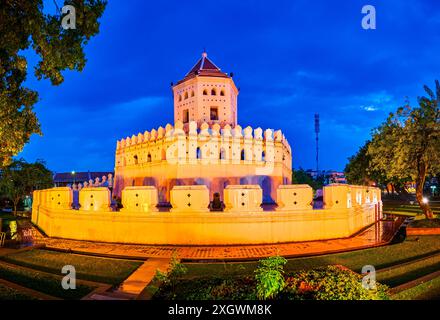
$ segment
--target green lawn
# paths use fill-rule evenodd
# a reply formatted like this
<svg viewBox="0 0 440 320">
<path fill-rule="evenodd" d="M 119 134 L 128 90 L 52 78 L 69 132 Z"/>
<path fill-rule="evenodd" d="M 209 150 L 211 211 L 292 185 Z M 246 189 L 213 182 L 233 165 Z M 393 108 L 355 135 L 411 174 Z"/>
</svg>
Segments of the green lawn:
<svg viewBox="0 0 440 320">
<path fill-rule="evenodd" d="M 413 221 L 409 226 L 409 227 L 416 228 L 440 228 L 440 218 L 435 218 L 437 219 L 422 219 Z"/>
<path fill-rule="evenodd" d="M 96 288 L 94 287 L 85 286 L 77 283 L 75 290 L 64 290 L 61 285 L 62 277 L 31 270 L 25 270 L 21 268 L 10 267 L 4 264 L 0 264 L 0 278 L 43 293 L 53 296 L 65 299 L 80 299 Z"/>
<path fill-rule="evenodd" d="M 436 271 L 440 270 L 440 256 L 436 254 L 436 256 L 424 259 L 420 261 L 416 261 L 412 263 L 406 265 L 395 267 L 389 270 L 376 273 L 376 280 L 391 287 L 394 287 L 416 279 Z"/>
<path fill-rule="evenodd" d="M 0 301 L 3 300 L 36 300 L 33 297 L 22 293 L 14 289 L 4 286 L 0 283 Z"/>
<path fill-rule="evenodd" d="M 392 214 L 410 216 L 415 216 L 423 219 L 425 217 L 422 213 L 422 211 L 417 203 L 413 204 L 414 205 L 409 204 L 405 204 L 396 202 L 388 202 L 384 201 L 383 208 L 383 212 L 387 214 Z M 431 210 L 432 208 L 434 214 L 438 216 L 440 215 L 440 204 L 436 203 L 432 203 L 431 206 Z"/>
<path fill-rule="evenodd" d="M 392 296 L 392 300 L 440 300 L 440 277 L 436 278 L 416 286 L 400 292 Z"/>
<path fill-rule="evenodd" d="M 13 253 L 0 258 L 5 261 L 14 264 L 59 275 L 61 275 L 61 270 L 63 266 L 68 265 L 74 266 L 76 270 L 76 275 L 78 279 L 86 280 L 116 285 L 120 283 L 125 279 L 143 263 L 143 262 L 118 259 L 103 258 L 51 251 L 34 249 L 35 250 L 24 251 L 17 253 Z"/>
<path fill-rule="evenodd" d="M 373 265 L 377 270 L 406 262 L 432 254 L 440 251 L 440 236 L 420 236 L 418 237 L 408 237 L 404 242 L 392 245 L 343 253 L 334 254 L 303 258 L 295 258 L 289 259 L 285 267 L 285 271 L 295 271 L 305 269 L 305 270 L 327 265 L 332 264 L 338 264 L 343 265 L 359 273 L 364 265 Z M 188 271 L 185 277 L 196 277 L 212 275 L 217 276 L 251 275 L 257 266 L 257 262 L 241 262 L 239 263 L 185 263 L 188 269 Z"/>
</svg>

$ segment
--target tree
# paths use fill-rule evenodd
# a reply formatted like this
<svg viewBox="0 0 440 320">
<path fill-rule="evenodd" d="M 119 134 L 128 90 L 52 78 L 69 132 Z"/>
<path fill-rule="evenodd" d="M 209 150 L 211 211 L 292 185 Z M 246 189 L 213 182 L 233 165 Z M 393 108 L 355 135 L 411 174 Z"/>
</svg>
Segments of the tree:
<svg viewBox="0 0 440 320">
<path fill-rule="evenodd" d="M 368 168 L 370 167 L 370 158 L 367 154 L 368 147 L 370 143 L 368 140 L 362 147 L 360 147 L 357 153 L 349 158 L 348 159 L 348 163 L 345 167 L 344 172 L 348 183 L 352 184 L 361 185 L 368 185 L 371 178 L 368 172 Z"/>
<path fill-rule="evenodd" d="M 27 60 L 23 54 L 24 50 L 31 49 L 39 56 L 40 60 L 34 71 L 37 80 L 49 79 L 54 86 L 62 83 L 64 79 L 61 72 L 67 69 L 80 71 L 84 68 L 86 60 L 83 48 L 90 38 L 99 32 L 99 25 L 98 20 L 102 15 L 106 5 L 106 0 L 66 0 L 63 4 L 74 6 L 76 15 L 76 29 L 63 29 L 61 22 L 63 17 L 58 13 L 54 15 L 43 12 L 43 0 L 2 0 L 0 4 L 0 167 L 7 165 L 11 160 L 13 156 L 20 152 L 32 134 L 41 134 L 39 122 L 33 110 L 33 106 L 38 100 L 38 93 L 24 86 L 27 75 Z"/>
<path fill-rule="evenodd" d="M 0 193 L 9 198 L 13 202 L 14 208 L 14 216 L 16 213 L 18 204 L 26 195 L 30 195 L 33 190 L 48 188 L 53 186 L 53 179 L 52 172 L 46 168 L 45 163 L 39 160 L 34 163 L 27 163 L 22 159 L 17 160 L 13 160 L 11 164 L 3 168 L 0 174 Z"/>
<path fill-rule="evenodd" d="M 407 179 L 416 182 L 416 198 L 423 212 L 427 218 L 433 218 L 433 213 L 428 202 L 424 200 L 423 193 L 426 177 L 430 174 L 437 174 L 440 169 L 440 113 L 439 109 L 440 97 L 440 85 L 437 80 L 435 93 L 425 85 L 424 88 L 429 97 L 418 97 L 418 107 L 411 107 L 408 102 L 404 107 L 400 107 L 395 113 L 391 113 L 385 122 L 373 132 L 373 138 L 367 153 L 371 158 L 371 169 L 383 171 L 389 179 L 396 177 L 400 179 Z"/>
<path fill-rule="evenodd" d="M 292 175 L 292 184 L 307 184 L 311 186 L 314 190 L 317 190 L 322 188 L 324 184 L 324 177 L 322 176 L 318 176 L 315 181 L 311 175 L 301 168 L 298 170 L 293 170 Z"/>
<path fill-rule="evenodd" d="M 405 183 L 410 181 L 410 179 L 401 179 L 397 177 L 387 177 L 386 173 L 382 170 L 374 169 L 371 162 L 371 157 L 368 153 L 368 149 L 372 142 L 367 141 L 363 146 L 359 148 L 358 152 L 354 155 L 348 158 L 349 161 L 344 170 L 348 183 L 359 185 L 369 185 L 374 182 L 377 186 L 384 188 L 389 184 L 400 194 L 407 194 L 405 187 Z"/>
</svg>

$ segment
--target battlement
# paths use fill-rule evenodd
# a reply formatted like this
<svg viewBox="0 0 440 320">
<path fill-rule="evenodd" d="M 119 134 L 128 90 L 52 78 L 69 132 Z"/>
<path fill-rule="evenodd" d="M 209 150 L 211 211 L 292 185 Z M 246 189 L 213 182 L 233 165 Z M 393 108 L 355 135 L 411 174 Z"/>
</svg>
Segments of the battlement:
<svg viewBox="0 0 440 320">
<path fill-rule="evenodd" d="M 120 167 L 164 160 L 173 161 L 180 163 L 184 160 L 198 160 L 196 159 L 230 161 L 237 162 L 244 161 L 248 163 L 283 162 L 287 167 L 291 168 L 291 147 L 281 130 L 266 129 L 247 127 L 243 129 L 240 125 L 233 127 L 227 125 L 221 128 L 219 124 L 210 125 L 206 122 L 198 126 L 195 121 L 190 121 L 186 131 L 183 122 L 177 121 L 174 126 L 167 124 L 165 128 L 161 126 L 156 130 L 147 131 L 117 141 L 116 150 L 116 167 Z"/>
</svg>

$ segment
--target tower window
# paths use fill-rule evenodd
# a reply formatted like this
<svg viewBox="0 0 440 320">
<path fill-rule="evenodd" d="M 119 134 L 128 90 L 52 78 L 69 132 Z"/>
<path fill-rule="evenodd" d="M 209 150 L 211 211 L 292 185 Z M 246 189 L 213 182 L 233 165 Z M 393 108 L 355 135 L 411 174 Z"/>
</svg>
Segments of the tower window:
<svg viewBox="0 0 440 320">
<path fill-rule="evenodd" d="M 245 152 L 242 148 L 241 153 L 241 158 L 239 159 L 244 160 L 245 160 Z"/>
<path fill-rule="evenodd" d="M 196 157 L 197 159 L 201 159 L 202 158 L 201 151 L 200 147 L 197 147 L 196 152 Z"/>
<path fill-rule="evenodd" d="M 203 90 L 203 95 L 207 95 L 207 90 L 205 90 L 207 89 Z"/>
<path fill-rule="evenodd" d="M 184 97 L 184 99 L 188 99 L 188 92 L 185 92 Z"/>
<path fill-rule="evenodd" d="M 211 95 L 215 95 L 214 96 L 216 95 L 216 90 L 214 89 L 211 90 Z"/>
<path fill-rule="evenodd" d="M 221 90 L 220 92 L 220 96 L 224 96 L 225 95 L 224 90 Z"/>
<path fill-rule="evenodd" d="M 147 162 L 151 162 L 152 160 L 151 154 L 149 153 L 148 152 L 147 158 Z"/>
<path fill-rule="evenodd" d="M 194 91 L 191 91 L 191 97 L 194 97 Z"/>
<path fill-rule="evenodd" d="M 216 107 L 211 107 L 210 110 L 210 120 L 219 120 L 218 113 L 218 108 Z"/>
<path fill-rule="evenodd" d="M 188 123 L 189 121 L 189 111 L 190 110 L 186 109 L 184 110 L 183 111 L 183 123 Z"/>
<path fill-rule="evenodd" d="M 182 96 L 180 94 L 178 98 L 179 102 L 182 101 Z"/>
<path fill-rule="evenodd" d="M 137 165 L 138 163 L 138 156 L 136 155 L 134 155 L 133 159 L 134 157 L 134 164 Z"/>
</svg>

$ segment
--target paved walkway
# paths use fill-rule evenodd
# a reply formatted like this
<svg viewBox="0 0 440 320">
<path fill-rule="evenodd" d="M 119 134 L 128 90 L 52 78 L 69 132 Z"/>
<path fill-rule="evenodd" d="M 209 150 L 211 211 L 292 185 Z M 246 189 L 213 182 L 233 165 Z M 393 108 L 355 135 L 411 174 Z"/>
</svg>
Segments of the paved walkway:
<svg viewBox="0 0 440 320">
<path fill-rule="evenodd" d="M 170 258 L 150 258 L 132 274 L 122 283 L 118 290 L 119 292 L 132 294 L 139 295 L 143 290 L 151 281 L 154 277 L 158 269 L 163 272 L 167 272 L 170 262 Z"/>
<path fill-rule="evenodd" d="M 38 237 L 36 242 L 45 244 L 47 248 L 70 251 L 76 253 L 102 255 L 112 257 L 135 258 L 139 259 L 158 258 L 170 258 L 176 250 L 178 258 L 185 261 L 204 261 L 209 260 L 213 261 L 236 260 L 254 260 L 278 254 L 287 257 L 293 257 L 322 254 L 359 249 L 384 245 L 390 242 L 404 220 L 403 218 L 399 218 L 395 221 L 381 221 L 371 226 L 350 238 L 316 241 L 259 245 L 225 246 L 182 246 L 148 245 L 117 244 Z"/>
</svg>

